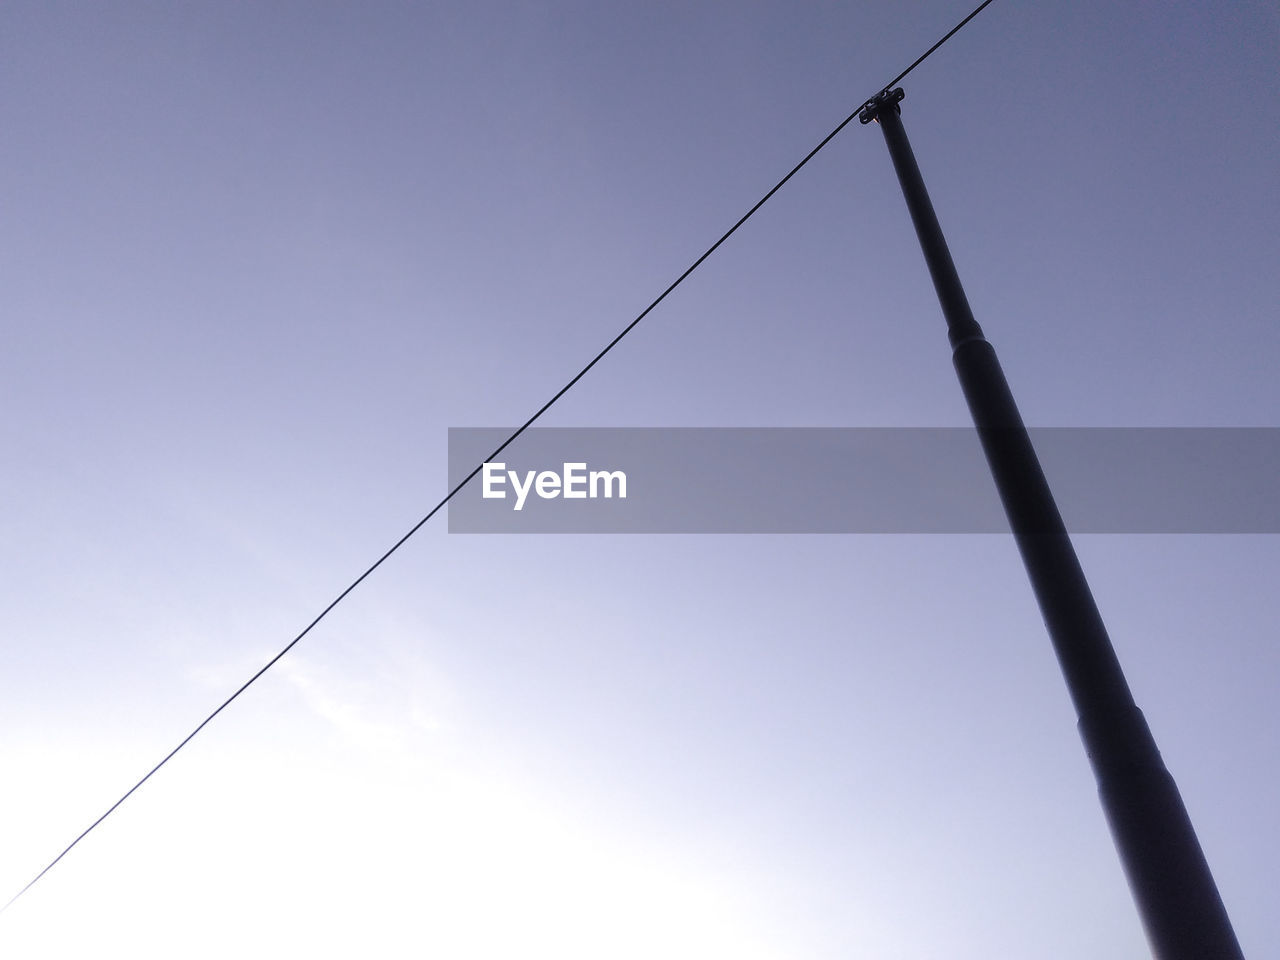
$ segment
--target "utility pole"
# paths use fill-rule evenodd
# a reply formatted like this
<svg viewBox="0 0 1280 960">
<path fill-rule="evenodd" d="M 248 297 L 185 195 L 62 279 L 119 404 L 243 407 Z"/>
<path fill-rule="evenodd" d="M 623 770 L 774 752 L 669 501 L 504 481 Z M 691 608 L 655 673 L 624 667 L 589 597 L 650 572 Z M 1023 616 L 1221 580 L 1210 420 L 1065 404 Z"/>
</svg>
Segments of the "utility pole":
<svg viewBox="0 0 1280 960">
<path fill-rule="evenodd" d="M 878 122 L 882 130 L 945 317 L 957 374 L 1078 716 L 1078 727 L 1098 783 L 1101 801 L 1151 947 L 1157 960 L 1243 960 L 1240 947 L 1178 790 L 1161 757 L 1145 719 L 1135 703 L 995 353 L 972 313 L 899 116 L 903 90 L 883 90 L 860 114 L 861 123 Z"/>
</svg>

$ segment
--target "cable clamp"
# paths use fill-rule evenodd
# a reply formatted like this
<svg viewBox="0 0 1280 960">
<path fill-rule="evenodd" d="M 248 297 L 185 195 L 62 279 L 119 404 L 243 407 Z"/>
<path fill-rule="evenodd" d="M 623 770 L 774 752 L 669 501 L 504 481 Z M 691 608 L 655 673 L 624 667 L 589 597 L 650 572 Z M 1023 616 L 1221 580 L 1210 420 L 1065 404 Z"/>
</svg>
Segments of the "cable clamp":
<svg viewBox="0 0 1280 960">
<path fill-rule="evenodd" d="M 903 100 L 905 95 L 902 88 L 891 89 L 887 88 L 865 102 L 859 114 L 859 120 L 861 124 L 868 124 L 877 119 L 880 111 L 887 108 L 898 111 L 897 104 Z"/>
</svg>

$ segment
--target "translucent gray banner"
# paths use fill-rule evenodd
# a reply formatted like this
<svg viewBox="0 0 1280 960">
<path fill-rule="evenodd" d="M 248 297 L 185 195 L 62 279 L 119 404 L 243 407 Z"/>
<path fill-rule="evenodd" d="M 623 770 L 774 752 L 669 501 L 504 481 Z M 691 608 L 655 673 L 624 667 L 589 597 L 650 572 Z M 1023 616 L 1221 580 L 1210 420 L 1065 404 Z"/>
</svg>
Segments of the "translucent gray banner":
<svg viewBox="0 0 1280 960">
<path fill-rule="evenodd" d="M 547 428 L 529 430 L 474 478 L 449 504 L 449 531 L 455 533 L 1008 533 L 1008 527 L 975 430 L 968 428 Z M 1029 431 L 1069 531 L 1081 533 L 1280 533 L 1280 500 L 1275 493 L 1280 470 L 1280 428 L 1042 428 Z M 451 488 L 487 458 L 512 430 L 497 428 L 449 429 L 449 482 Z"/>
</svg>

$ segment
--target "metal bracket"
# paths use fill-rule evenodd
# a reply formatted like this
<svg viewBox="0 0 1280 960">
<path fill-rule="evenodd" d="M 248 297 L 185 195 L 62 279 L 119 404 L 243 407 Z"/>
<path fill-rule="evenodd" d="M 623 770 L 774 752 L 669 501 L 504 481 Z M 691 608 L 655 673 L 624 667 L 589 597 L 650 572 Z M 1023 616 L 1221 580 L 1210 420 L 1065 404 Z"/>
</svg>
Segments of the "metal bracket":
<svg viewBox="0 0 1280 960">
<path fill-rule="evenodd" d="M 896 112 L 900 111 L 897 105 L 903 100 L 905 95 L 902 88 L 890 89 L 886 88 L 866 103 L 859 114 L 859 120 L 861 124 L 868 124 L 876 120 L 880 111 L 884 109 L 892 109 Z"/>
</svg>

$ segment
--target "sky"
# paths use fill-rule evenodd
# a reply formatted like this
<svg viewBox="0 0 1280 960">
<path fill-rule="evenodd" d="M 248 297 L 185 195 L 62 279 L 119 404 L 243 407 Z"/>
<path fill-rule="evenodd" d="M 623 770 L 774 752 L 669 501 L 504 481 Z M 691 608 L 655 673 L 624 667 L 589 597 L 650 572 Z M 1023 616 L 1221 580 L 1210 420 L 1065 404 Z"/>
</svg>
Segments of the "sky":
<svg viewBox="0 0 1280 960">
<path fill-rule="evenodd" d="M 0 12 L 0 399 L 4 452 L 0 541 L 0 896 L 15 893 L 444 495 L 448 428 L 520 424 L 825 134 L 971 9 L 952 0 L 903 3 L 15 3 Z M 19 958 L 212 956 L 922 958 L 1145 956 L 1145 941 L 1102 815 L 1067 695 L 1010 536 L 1000 535 L 451 535 L 440 516 L 0 918 L 0 953 Z M 1280 262 L 1280 17 L 1272 4 L 997 3 L 906 79 L 903 118 L 977 317 L 998 351 L 1026 421 L 1037 426 L 1280 427 L 1276 262 Z M 546 426 L 961 426 L 967 422 L 940 314 L 878 129 L 851 125 L 546 416 Z M 1280 779 L 1275 535 L 1087 535 L 1076 545 L 1133 690 L 1178 783 L 1247 956 L 1280 955 Z"/>
</svg>

